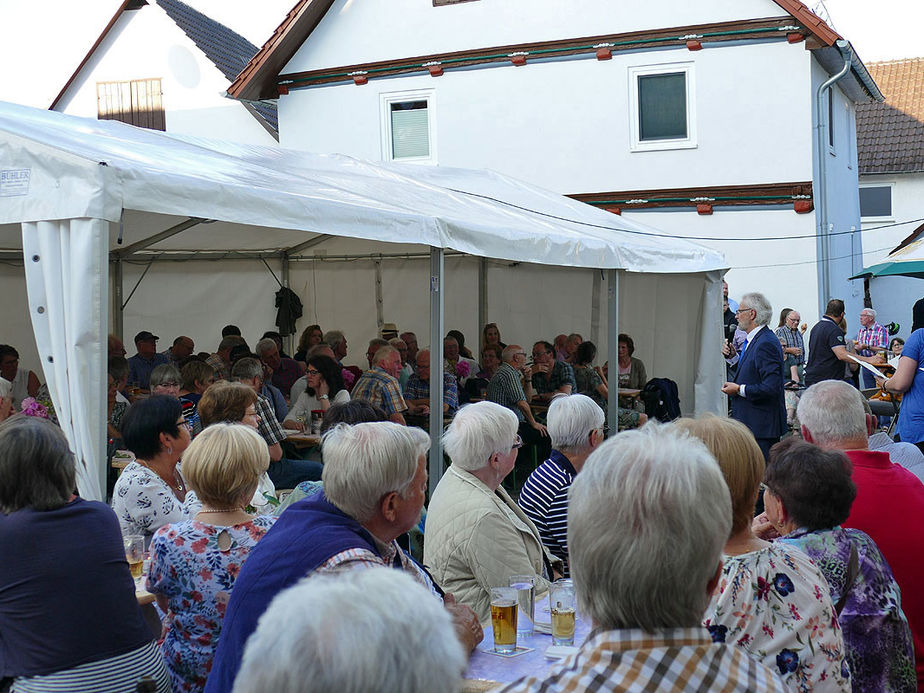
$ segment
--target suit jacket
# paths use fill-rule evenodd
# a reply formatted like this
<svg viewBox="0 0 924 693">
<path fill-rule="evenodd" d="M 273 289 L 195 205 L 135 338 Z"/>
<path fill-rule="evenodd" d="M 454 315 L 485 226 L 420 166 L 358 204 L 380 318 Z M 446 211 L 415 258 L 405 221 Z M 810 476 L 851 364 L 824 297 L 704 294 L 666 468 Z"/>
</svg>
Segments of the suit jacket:
<svg viewBox="0 0 924 693">
<path fill-rule="evenodd" d="M 745 385 L 745 397 L 736 396 L 732 397 L 732 418 L 742 422 L 751 430 L 756 438 L 778 438 L 786 431 L 785 399 L 783 385 L 783 355 L 779 340 L 769 328 L 764 326 L 748 344 L 744 354 L 739 358 L 735 380 L 739 385 Z"/>
</svg>

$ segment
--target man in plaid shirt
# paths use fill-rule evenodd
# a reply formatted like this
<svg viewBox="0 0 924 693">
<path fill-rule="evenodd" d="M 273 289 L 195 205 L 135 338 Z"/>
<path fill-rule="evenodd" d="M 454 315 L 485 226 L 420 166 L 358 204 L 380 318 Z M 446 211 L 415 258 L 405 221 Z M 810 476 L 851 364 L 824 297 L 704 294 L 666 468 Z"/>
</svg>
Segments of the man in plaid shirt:
<svg viewBox="0 0 924 693">
<path fill-rule="evenodd" d="M 874 355 L 878 351 L 886 349 L 888 344 L 888 333 L 885 327 L 875 321 L 876 311 L 870 308 L 864 308 L 860 313 L 859 321 L 862 327 L 858 332 L 856 343 L 856 348 L 859 355 L 869 357 Z M 876 386 L 873 375 L 864 368 L 862 369 L 864 387 L 871 388 Z"/>
<path fill-rule="evenodd" d="M 611 438 L 591 454 L 572 484 L 567 517 L 570 564 L 582 616 L 596 625 L 577 653 L 551 668 L 547 678 L 525 677 L 502 689 L 505 693 L 582 691 L 602 693 L 621 691 L 759 692 L 787 690 L 777 674 L 731 643 L 714 642 L 702 624 L 702 614 L 721 576 L 721 554 L 731 526 L 731 504 L 727 486 L 718 465 L 703 445 L 670 428 L 649 426 Z"/>
</svg>

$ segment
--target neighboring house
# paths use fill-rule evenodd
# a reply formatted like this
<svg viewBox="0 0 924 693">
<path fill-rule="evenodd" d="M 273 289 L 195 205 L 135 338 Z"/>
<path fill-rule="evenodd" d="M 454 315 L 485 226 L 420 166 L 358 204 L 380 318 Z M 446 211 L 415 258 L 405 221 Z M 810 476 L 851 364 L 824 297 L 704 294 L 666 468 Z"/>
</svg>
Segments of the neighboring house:
<svg viewBox="0 0 924 693">
<path fill-rule="evenodd" d="M 848 301 L 849 316 L 860 310 L 862 283 L 846 281 L 853 267 L 850 228 L 858 228 L 855 106 L 882 96 L 848 43 L 798 0 L 667 0 L 656 3 L 626 3 L 609 0 L 363 0 L 299 0 L 273 35 L 228 90 L 233 97 L 248 99 L 278 99 L 281 146 L 372 159 L 492 169 L 642 221 L 673 235 L 695 238 L 727 253 L 732 297 L 753 289 L 766 292 L 776 311 L 785 306 L 800 308 L 804 319 L 813 322 L 829 293 Z M 828 223 L 830 290 L 820 289 L 822 241 L 816 239 L 823 210 L 815 132 L 822 133 Z M 825 95 L 819 123 L 815 105 L 817 88 L 845 66 L 845 59 L 852 62 L 845 76 Z"/>
<path fill-rule="evenodd" d="M 860 202 L 862 229 L 874 229 L 864 233 L 864 252 L 862 266 L 868 267 L 882 261 L 889 252 L 919 237 L 921 221 L 924 217 L 924 57 L 868 64 L 869 70 L 886 97 L 883 103 L 864 104 L 857 109 L 857 132 L 860 181 Z M 912 323 L 911 310 L 914 303 L 924 295 L 924 286 L 918 278 L 894 277 L 881 277 L 866 280 L 872 304 L 879 312 L 877 320 L 884 323 L 895 321 L 901 324 L 900 336 L 907 337 Z M 898 223 L 909 222 L 886 228 L 875 228 Z"/>
<path fill-rule="evenodd" d="M 178 0 L 125 0 L 51 105 L 50 109 L 74 115 L 118 120 L 143 127 L 168 131 L 175 134 L 201 136 L 252 144 L 275 145 L 278 138 L 276 104 L 272 102 L 234 100 L 226 96 L 228 86 L 257 51 L 257 47 L 235 32 Z"/>
</svg>

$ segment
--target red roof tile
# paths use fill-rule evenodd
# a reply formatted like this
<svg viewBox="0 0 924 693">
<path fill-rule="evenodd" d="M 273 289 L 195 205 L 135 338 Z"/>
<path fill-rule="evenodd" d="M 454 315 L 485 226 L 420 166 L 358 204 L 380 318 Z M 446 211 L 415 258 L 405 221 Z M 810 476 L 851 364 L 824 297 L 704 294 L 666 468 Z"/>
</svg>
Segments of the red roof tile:
<svg viewBox="0 0 924 693">
<path fill-rule="evenodd" d="M 861 104 L 857 106 L 857 134 L 859 169 L 860 174 L 892 173 L 924 171 L 924 58 L 909 59 L 868 64 L 867 68 L 885 97 L 885 102 Z"/>
</svg>

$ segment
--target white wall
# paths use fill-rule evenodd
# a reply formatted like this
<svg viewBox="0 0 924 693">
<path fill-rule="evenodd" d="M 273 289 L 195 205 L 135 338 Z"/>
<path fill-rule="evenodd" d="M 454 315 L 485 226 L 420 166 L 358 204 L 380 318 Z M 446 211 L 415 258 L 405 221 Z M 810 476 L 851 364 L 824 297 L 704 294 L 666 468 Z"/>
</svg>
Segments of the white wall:
<svg viewBox="0 0 924 693">
<path fill-rule="evenodd" d="M 863 223 L 863 229 L 873 229 L 864 233 L 863 266 L 867 267 L 883 261 L 888 253 L 896 247 L 919 226 L 924 218 L 924 172 L 893 175 L 869 175 L 861 177 L 860 184 L 893 184 L 892 197 L 892 219 Z M 870 290 L 873 306 L 878 312 L 877 321 L 881 323 L 897 322 L 901 324 L 900 336 L 907 338 L 912 324 L 912 305 L 924 295 L 924 283 L 921 279 L 895 276 L 870 279 Z M 874 228 L 892 223 L 909 222 L 886 228 Z"/>
<path fill-rule="evenodd" d="M 55 110 L 78 116 L 97 118 L 97 82 L 104 82 L 158 78 L 162 80 L 163 102 L 167 130 L 172 133 L 201 136 L 247 143 L 275 146 L 277 142 L 245 109 L 241 103 L 222 96 L 230 84 L 223 75 L 155 3 L 138 10 L 123 13 Z"/>
<path fill-rule="evenodd" d="M 435 129 L 435 159 L 440 165 L 495 169 L 562 193 L 811 180 L 811 107 L 809 73 L 810 56 L 802 47 L 776 43 L 713 48 L 694 53 L 684 49 L 618 55 L 608 62 L 591 59 L 444 73 L 443 77 L 418 76 L 372 80 L 362 88 L 351 84 L 295 90 L 279 99 L 281 146 L 320 152 L 339 152 L 376 160 L 382 159 L 381 94 L 420 89 L 434 90 L 431 120 Z M 695 149 L 631 152 L 629 143 L 628 67 L 678 62 L 694 63 L 698 145 Z"/>
<path fill-rule="evenodd" d="M 312 35 L 310 43 L 302 46 L 282 72 L 288 72 L 493 46 L 680 26 L 741 19 L 784 16 L 785 12 L 771 0 L 665 0 L 647 3 L 616 2 L 607 0 L 484 0 L 434 8 L 429 0 L 336 0 Z"/>
</svg>

